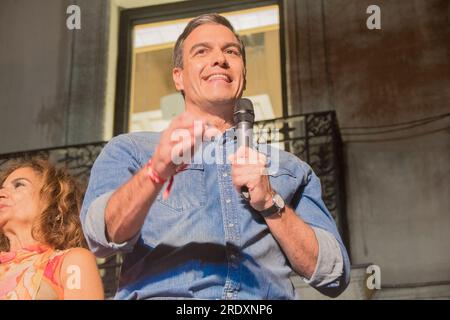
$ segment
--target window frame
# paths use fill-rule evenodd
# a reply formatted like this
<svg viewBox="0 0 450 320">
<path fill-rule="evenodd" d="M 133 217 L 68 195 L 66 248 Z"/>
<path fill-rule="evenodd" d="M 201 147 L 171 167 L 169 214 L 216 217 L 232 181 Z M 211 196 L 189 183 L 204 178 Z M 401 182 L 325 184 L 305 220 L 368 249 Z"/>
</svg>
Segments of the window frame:
<svg viewBox="0 0 450 320">
<path fill-rule="evenodd" d="M 279 9 L 280 54 L 282 103 L 282 109 L 283 117 L 288 115 L 287 97 L 286 56 L 284 28 L 283 0 L 191 0 L 159 5 L 128 9 L 121 11 L 120 16 L 118 57 L 117 66 L 113 132 L 114 136 L 128 132 L 129 128 L 130 99 L 131 89 L 132 54 L 133 54 L 132 41 L 133 28 L 137 25 L 186 18 L 212 12 L 218 13 L 248 9 L 271 5 L 278 5 Z"/>
</svg>

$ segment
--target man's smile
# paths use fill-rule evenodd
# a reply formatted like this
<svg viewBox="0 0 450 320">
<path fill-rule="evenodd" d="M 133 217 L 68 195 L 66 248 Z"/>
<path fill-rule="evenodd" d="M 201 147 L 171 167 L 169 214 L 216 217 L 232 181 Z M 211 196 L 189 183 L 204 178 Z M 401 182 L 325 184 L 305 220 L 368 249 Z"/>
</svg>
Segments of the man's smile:
<svg viewBox="0 0 450 320">
<path fill-rule="evenodd" d="M 231 77 L 227 74 L 222 72 L 215 72 L 217 73 L 212 73 L 203 78 L 203 80 L 208 81 L 215 81 L 219 80 L 220 81 L 224 81 L 228 83 L 231 83 L 232 81 Z"/>
</svg>

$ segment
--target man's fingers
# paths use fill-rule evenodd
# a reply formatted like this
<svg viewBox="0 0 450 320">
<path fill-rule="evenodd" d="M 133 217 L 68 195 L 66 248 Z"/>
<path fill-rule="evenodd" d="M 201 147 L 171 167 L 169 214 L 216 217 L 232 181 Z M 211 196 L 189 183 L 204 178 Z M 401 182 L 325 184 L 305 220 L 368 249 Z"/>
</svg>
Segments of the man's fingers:
<svg viewBox="0 0 450 320">
<path fill-rule="evenodd" d="M 237 152 L 229 156 L 228 159 L 231 163 L 231 164 L 250 165 L 257 165 L 255 164 L 265 165 L 267 161 L 267 159 L 265 155 L 251 148 L 250 148 L 242 146 L 238 148 Z"/>
<path fill-rule="evenodd" d="M 244 175 L 233 177 L 233 183 L 235 186 L 238 192 L 240 192 L 242 186 L 246 186 L 250 188 L 248 189 L 253 189 L 255 185 L 260 178 L 260 175 L 257 175 L 254 174 L 250 175 Z"/>
<path fill-rule="evenodd" d="M 237 165 L 233 165 L 232 172 L 232 176 L 256 175 L 260 176 L 263 175 L 267 175 L 267 169 L 265 166 L 259 165 L 243 165 L 235 164 Z"/>
</svg>

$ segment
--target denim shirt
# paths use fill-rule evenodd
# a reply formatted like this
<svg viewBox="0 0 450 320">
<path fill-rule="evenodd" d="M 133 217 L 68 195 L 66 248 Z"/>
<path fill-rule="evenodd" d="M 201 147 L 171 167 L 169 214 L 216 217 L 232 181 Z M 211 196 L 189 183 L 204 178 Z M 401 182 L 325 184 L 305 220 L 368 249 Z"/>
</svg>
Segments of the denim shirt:
<svg viewBox="0 0 450 320">
<path fill-rule="evenodd" d="M 236 190 L 231 180 L 231 165 L 225 161 L 213 163 L 192 163 L 184 170 L 175 175 L 171 192 L 168 198 L 164 199 L 161 192 L 150 208 L 140 232 L 129 241 L 119 244 L 108 241 L 106 237 L 104 214 L 106 203 L 115 190 L 125 183 L 149 161 L 158 143 L 160 134 L 147 132 L 120 135 L 112 139 L 104 148 L 94 164 L 81 212 L 82 225 L 90 248 L 99 258 L 120 252 L 124 254 L 117 299 L 185 298 L 206 299 L 298 299 L 290 278 L 292 270 L 288 260 L 270 231 L 263 217 L 248 204 Z M 321 188 L 319 179 L 308 165 L 290 153 L 279 150 L 276 172 L 270 172 L 269 178 L 272 187 L 298 215 L 316 231 L 329 235 L 339 253 L 340 265 L 329 267 L 331 275 L 314 281 L 315 275 L 306 281 L 327 295 L 335 296 L 344 290 L 349 281 L 350 265 L 347 253 L 331 216 L 321 198 Z M 234 129 L 229 129 L 214 143 L 213 156 L 224 161 L 235 150 Z M 328 256 L 320 247 L 318 262 Z"/>
</svg>

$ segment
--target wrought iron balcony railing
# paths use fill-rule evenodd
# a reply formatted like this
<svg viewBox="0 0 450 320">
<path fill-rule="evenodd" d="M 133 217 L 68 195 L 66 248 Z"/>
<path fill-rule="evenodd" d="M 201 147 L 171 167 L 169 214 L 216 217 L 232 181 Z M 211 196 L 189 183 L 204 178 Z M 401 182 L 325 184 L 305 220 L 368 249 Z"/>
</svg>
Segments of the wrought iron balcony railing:
<svg viewBox="0 0 450 320">
<path fill-rule="evenodd" d="M 348 249 L 348 235 L 345 202 L 345 186 L 342 153 L 342 143 L 334 111 L 320 113 L 302 114 L 256 122 L 254 130 L 258 143 L 270 143 L 275 144 L 279 147 L 296 155 L 301 159 L 309 163 L 321 181 L 324 201 L 336 222 L 345 243 Z M 90 174 L 90 169 L 106 142 L 95 143 L 60 147 L 11 153 L 0 155 L 0 171 L 9 160 L 22 157 L 41 156 L 50 160 L 54 164 L 66 167 L 80 182 L 86 185 Z M 111 297 L 115 292 L 120 271 L 121 256 L 114 256 L 109 258 L 98 260 L 100 271 L 103 279 L 106 297 Z"/>
</svg>

